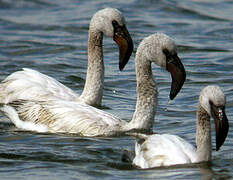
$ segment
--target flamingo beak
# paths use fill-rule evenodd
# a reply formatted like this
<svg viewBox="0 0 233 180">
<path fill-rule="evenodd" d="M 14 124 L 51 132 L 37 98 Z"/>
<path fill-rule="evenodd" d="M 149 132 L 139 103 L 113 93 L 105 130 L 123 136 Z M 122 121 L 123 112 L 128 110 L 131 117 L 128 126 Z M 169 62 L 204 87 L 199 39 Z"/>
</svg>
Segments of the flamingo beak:
<svg viewBox="0 0 233 180">
<path fill-rule="evenodd" d="M 166 56 L 167 60 L 167 69 L 170 73 L 172 78 L 172 81 L 170 93 L 170 99 L 173 100 L 179 92 L 181 89 L 183 85 L 186 78 L 186 73 L 184 67 L 182 63 L 177 55 L 178 54 L 176 54 L 172 55 Z"/>
<path fill-rule="evenodd" d="M 133 42 L 131 37 L 125 25 L 121 26 L 118 26 L 118 27 L 114 29 L 114 33 L 113 40 L 117 43 L 119 50 L 119 67 L 120 71 L 123 70 L 123 69 L 128 62 L 131 55 L 133 51 Z"/>
<path fill-rule="evenodd" d="M 215 105 L 211 104 L 211 112 L 212 116 L 214 119 L 215 124 L 216 138 L 216 151 L 218 151 L 222 145 L 223 145 L 228 133 L 229 127 L 228 119 L 225 112 L 225 108 L 223 107 L 216 107 Z"/>
</svg>

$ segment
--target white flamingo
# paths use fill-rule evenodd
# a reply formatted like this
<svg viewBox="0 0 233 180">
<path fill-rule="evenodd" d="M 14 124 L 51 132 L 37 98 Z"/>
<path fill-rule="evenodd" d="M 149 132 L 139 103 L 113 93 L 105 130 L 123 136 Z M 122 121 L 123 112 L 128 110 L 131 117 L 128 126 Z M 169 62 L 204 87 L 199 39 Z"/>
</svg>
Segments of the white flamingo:
<svg viewBox="0 0 233 180">
<path fill-rule="evenodd" d="M 86 136 L 105 136 L 114 135 L 118 133 L 127 132 L 137 130 L 143 131 L 141 130 L 151 131 L 157 106 L 157 88 L 152 74 L 151 63 L 154 63 L 169 71 L 172 77 L 172 82 L 170 94 L 170 99 L 174 99 L 182 87 L 185 80 L 185 71 L 182 63 L 177 55 L 176 48 L 174 41 L 164 34 L 154 34 L 144 39 L 140 44 L 137 50 L 135 59 L 137 86 L 137 99 L 136 108 L 132 120 L 128 122 L 122 120 L 94 107 L 78 102 L 64 100 L 32 101 L 21 99 L 2 104 L 1 110 L 8 116 L 17 127 L 27 130 L 33 130 L 43 132 L 66 133 L 77 133 Z"/>
<path fill-rule="evenodd" d="M 207 161 L 211 160 L 212 145 L 211 142 L 211 137 L 210 116 L 214 119 L 215 123 L 216 135 L 216 150 L 218 151 L 223 144 L 228 133 L 229 126 L 227 117 L 225 113 L 225 97 L 221 89 L 217 86 L 207 86 L 201 91 L 199 99 L 199 104 L 197 114 L 196 141 L 196 149 L 189 143 L 180 137 L 175 135 L 167 134 L 142 135 L 138 135 L 139 139 L 135 146 L 135 151 L 136 155 L 133 160 L 133 164 L 139 167 L 144 168 L 149 168 L 163 166 L 169 166 L 173 165 L 191 163 L 195 163 Z"/>
<path fill-rule="evenodd" d="M 133 51 L 133 43 L 129 33 L 128 33 L 123 15 L 117 9 L 107 8 L 97 12 L 92 18 L 89 27 L 88 50 L 88 65 L 85 86 L 81 96 L 76 93 L 53 78 L 34 70 L 25 68 L 21 71 L 15 72 L 7 77 L 2 83 L 0 87 L 0 95 L 1 103 L 8 103 L 20 99 L 36 101 L 37 100 L 66 100 L 82 102 L 94 106 L 100 106 L 103 94 L 104 78 L 104 73 L 103 52 L 102 47 L 103 33 L 112 39 L 118 44 L 120 53 L 119 60 L 119 67 L 121 71 L 128 61 Z"/>
</svg>

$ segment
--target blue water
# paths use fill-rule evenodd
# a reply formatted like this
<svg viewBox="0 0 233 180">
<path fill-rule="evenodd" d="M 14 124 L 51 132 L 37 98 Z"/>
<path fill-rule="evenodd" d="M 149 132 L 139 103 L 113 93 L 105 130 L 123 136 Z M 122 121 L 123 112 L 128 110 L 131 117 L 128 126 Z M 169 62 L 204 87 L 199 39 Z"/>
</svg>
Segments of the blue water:
<svg viewBox="0 0 233 180">
<path fill-rule="evenodd" d="M 46 0 L 0 0 L 0 81 L 11 73 L 25 67 L 32 68 L 55 78 L 75 91 L 80 94 L 84 86 L 87 63 L 87 42 L 89 21 L 94 13 L 100 9 L 107 7 L 118 8 L 125 16 L 128 28 L 134 41 L 135 50 L 123 73 L 118 71 L 118 48 L 111 39 L 104 37 L 105 85 L 102 109 L 127 121 L 131 119 L 134 111 L 136 99 L 136 87 L 134 67 L 134 59 L 136 48 L 143 38 L 155 32 L 162 32 L 172 37 L 178 45 L 178 52 L 187 72 L 187 78 L 182 90 L 173 102 L 168 103 L 168 98 L 171 79 L 168 73 L 154 65 L 153 70 L 159 91 L 159 103 L 153 128 L 154 132 L 176 134 L 195 144 L 195 126 L 197 102 L 200 91 L 205 85 L 216 84 L 221 87 L 227 98 L 226 112 L 230 123 L 230 129 L 224 145 L 217 153 L 215 149 L 215 140 L 213 135 L 213 159 L 210 163 L 169 168 L 158 168 L 147 170 L 141 170 L 121 161 L 122 150 L 133 150 L 135 140 L 127 136 L 102 138 L 88 138 L 75 136 L 38 133 L 19 131 L 4 115 L 0 114 L 0 179 L 7 179 L 137 179 L 222 179 L 233 179 L 233 155 L 232 151 L 233 143 L 233 79 L 233 14 L 233 1 L 223 0 L 178 0 L 143 0 L 114 1 L 94 0 L 89 1 L 61 0 L 52 1 Z"/>
</svg>

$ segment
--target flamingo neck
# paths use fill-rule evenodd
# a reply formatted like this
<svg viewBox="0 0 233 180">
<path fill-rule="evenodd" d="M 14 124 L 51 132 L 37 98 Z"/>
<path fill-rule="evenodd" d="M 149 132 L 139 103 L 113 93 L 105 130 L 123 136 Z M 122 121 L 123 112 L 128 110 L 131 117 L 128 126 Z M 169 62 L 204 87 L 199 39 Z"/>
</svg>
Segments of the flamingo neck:
<svg viewBox="0 0 233 180">
<path fill-rule="evenodd" d="M 90 28 L 89 30 L 88 47 L 88 64 L 85 84 L 84 89 L 80 97 L 86 103 L 90 105 L 99 106 L 101 103 L 103 94 L 104 78 L 104 71 L 103 54 L 102 45 L 103 37 L 103 33 L 98 31 L 94 30 L 94 28 Z"/>
<path fill-rule="evenodd" d="M 210 117 L 208 114 L 200 104 L 199 105 L 197 113 L 197 120 L 196 133 L 196 137 L 197 155 L 197 161 L 199 162 L 203 161 L 207 161 L 211 160 L 211 130 Z"/>
<path fill-rule="evenodd" d="M 157 90 L 155 82 L 153 78 L 151 66 L 151 62 L 144 57 L 142 57 L 138 55 L 135 60 L 136 71 L 137 87 L 137 97 L 136 108 L 131 122 L 128 123 L 128 127 L 126 127 L 130 130 L 136 129 L 148 130 L 152 131 L 153 121 L 154 123 L 154 117 L 156 113 L 157 105 Z"/>
</svg>

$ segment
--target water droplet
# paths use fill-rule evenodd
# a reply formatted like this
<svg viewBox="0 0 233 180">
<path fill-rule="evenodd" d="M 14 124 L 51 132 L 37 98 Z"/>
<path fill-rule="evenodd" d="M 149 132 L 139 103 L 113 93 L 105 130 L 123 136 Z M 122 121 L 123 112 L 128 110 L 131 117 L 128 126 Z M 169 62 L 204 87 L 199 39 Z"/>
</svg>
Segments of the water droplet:
<svg viewBox="0 0 233 180">
<path fill-rule="evenodd" d="M 172 104 L 172 100 L 169 99 L 168 101 L 168 105 L 171 105 Z"/>
</svg>

